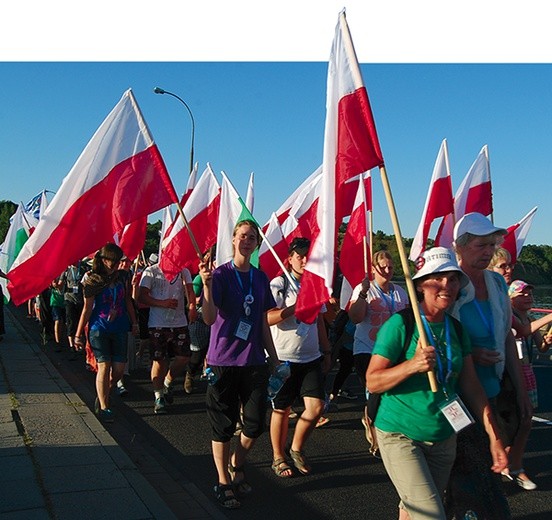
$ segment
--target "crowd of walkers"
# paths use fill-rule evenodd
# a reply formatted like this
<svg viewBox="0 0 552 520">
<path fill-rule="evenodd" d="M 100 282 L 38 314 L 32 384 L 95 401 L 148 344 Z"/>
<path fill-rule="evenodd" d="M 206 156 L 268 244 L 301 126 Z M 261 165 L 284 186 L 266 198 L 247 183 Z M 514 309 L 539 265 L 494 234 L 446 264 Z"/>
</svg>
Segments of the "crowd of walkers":
<svg viewBox="0 0 552 520">
<path fill-rule="evenodd" d="M 110 393 L 126 391 L 122 380 L 135 349 L 129 347 L 129 333 L 137 338 L 138 354 L 150 351 L 153 413 L 169 413 L 176 379 L 183 376 L 185 392 L 192 393 L 196 376 L 207 378 L 206 407 L 216 479 L 213 492 L 220 506 L 234 510 L 254 488 L 247 478 L 247 455 L 268 428 L 272 449 L 272 470 L 277 477 L 290 478 L 316 471 L 307 456 L 308 439 L 336 398 L 362 399 L 366 408 L 379 404 L 373 425 L 380 457 L 399 496 L 398 519 L 506 519 L 512 518 L 502 485 L 508 479 L 527 491 L 537 487 L 522 466 L 534 408 L 538 405 L 536 379 L 531 365 L 534 347 L 544 353 L 552 342 L 552 336 L 539 332 L 552 321 L 552 314 L 533 322 L 528 314 L 533 304 L 532 285 L 512 278 L 512 265 L 507 251 L 499 246 L 506 232 L 478 213 L 469 213 L 455 224 L 453 249 L 435 247 L 424 251 L 415 263 L 415 302 L 394 282 L 393 258 L 386 250 L 373 253 L 371 270 L 354 290 L 350 302 L 329 301 L 319 309 L 318 318 L 310 325 L 296 318 L 296 303 L 310 248 L 309 240 L 297 237 L 290 243 L 284 272 L 272 280 L 251 259 L 261 240 L 256 222 L 243 220 L 234 227 L 232 260 L 215 268 L 209 253 L 204 256 L 195 277 L 185 268 L 171 281 L 164 276 L 155 253 L 145 262 L 140 258 L 132 265 L 117 245 L 108 243 L 95 254 L 91 266 L 85 261 L 70 266 L 28 309 L 40 318 L 45 337 L 51 337 L 58 350 L 65 344 L 76 357 L 87 349 L 87 366 L 96 372 L 96 413 L 102 422 L 114 421 Z M 268 397 L 269 377 L 289 365 L 289 373 L 272 394 Z M 365 391 L 361 397 L 342 387 L 354 371 Z M 422 341 L 415 318 L 418 311 L 426 341 Z M 326 376 L 336 364 L 339 368 L 332 382 Z M 289 418 L 297 415 L 292 406 L 302 408 L 293 427 Z M 360 417 L 368 431 L 371 427 L 366 414 Z M 435 388 L 430 388 L 429 373 L 435 375 Z"/>
</svg>

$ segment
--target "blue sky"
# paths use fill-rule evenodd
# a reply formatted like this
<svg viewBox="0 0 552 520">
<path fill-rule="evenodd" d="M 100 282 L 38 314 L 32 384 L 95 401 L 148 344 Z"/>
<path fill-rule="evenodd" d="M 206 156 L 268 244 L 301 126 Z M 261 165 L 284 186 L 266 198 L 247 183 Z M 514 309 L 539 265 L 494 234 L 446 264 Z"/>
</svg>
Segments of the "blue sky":
<svg viewBox="0 0 552 520">
<path fill-rule="evenodd" d="M 304 51 L 290 52 L 286 46 L 298 36 L 287 31 L 279 9 L 261 15 L 249 12 L 248 32 L 243 29 L 240 13 L 206 13 L 194 27 L 194 41 L 182 47 L 166 44 L 164 31 L 148 33 L 149 51 L 141 51 L 142 40 L 119 34 L 114 47 L 127 50 L 110 58 L 103 50 L 104 39 L 96 37 L 98 48 L 77 39 L 59 48 L 57 40 L 37 36 L 27 47 L 14 45 L 12 54 L 0 53 L 0 167 L 1 177 L 0 200 L 26 201 L 44 188 L 55 192 L 97 128 L 128 87 L 132 88 L 146 120 L 164 158 L 178 193 L 185 189 L 190 147 L 190 120 L 185 108 L 174 98 L 153 94 L 155 85 L 180 95 L 189 105 L 195 118 L 195 157 L 201 173 L 209 161 L 217 175 L 223 169 L 244 198 L 250 171 L 255 175 L 255 215 L 261 223 L 321 163 L 325 114 L 327 62 L 339 11 L 345 5 L 330 0 L 312 17 L 301 39 L 310 42 Z M 434 44 L 435 56 L 424 38 L 410 40 L 405 28 L 403 40 L 394 38 L 405 26 L 403 17 L 397 26 L 388 25 L 394 45 L 379 44 L 378 27 L 365 31 L 366 7 L 349 1 L 347 16 L 371 104 L 403 236 L 413 236 L 419 222 L 440 142 L 447 138 L 454 192 L 484 144 L 489 146 L 496 225 L 509 226 L 522 218 L 534 205 L 539 207 L 526 243 L 550 243 L 548 222 L 552 220 L 550 204 L 552 69 L 538 47 L 514 54 L 515 64 L 493 50 L 501 47 L 504 27 L 492 39 L 491 52 L 484 54 L 485 46 L 462 45 L 447 50 L 446 44 Z M 373 173 L 374 228 L 393 233 L 378 171 Z M 471 31 L 446 31 L 441 25 L 421 17 L 416 29 L 426 35 L 432 26 L 435 34 L 472 41 L 479 28 L 476 16 Z M 488 56 L 487 62 L 476 63 L 475 55 Z M 220 26 L 221 14 L 226 14 L 227 25 Z M 277 24 L 278 35 L 270 34 Z"/>
</svg>

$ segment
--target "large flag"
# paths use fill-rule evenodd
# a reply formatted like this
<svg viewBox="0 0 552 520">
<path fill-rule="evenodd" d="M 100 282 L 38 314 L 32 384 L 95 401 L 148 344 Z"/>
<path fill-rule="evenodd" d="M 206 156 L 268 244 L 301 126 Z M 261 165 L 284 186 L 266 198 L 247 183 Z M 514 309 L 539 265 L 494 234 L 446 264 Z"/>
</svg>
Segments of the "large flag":
<svg viewBox="0 0 552 520">
<path fill-rule="evenodd" d="M 428 238 L 432 223 L 438 218 L 453 214 L 454 210 L 454 205 L 451 179 L 448 164 L 448 157 L 447 142 L 445 138 L 441 144 L 434 167 L 432 176 L 421 220 L 412 244 L 409 257 L 414 262 L 426 248 Z"/>
<path fill-rule="evenodd" d="M 340 253 L 339 265 L 343 276 L 340 298 L 340 307 L 347 310 L 354 288 L 364 279 L 365 275 L 371 272 L 371 253 L 369 245 L 369 233 L 371 232 L 369 220 L 369 213 L 372 209 L 371 192 L 366 190 L 366 185 L 362 175 L 358 178 L 358 187 L 352 213 L 347 226 Z"/>
<path fill-rule="evenodd" d="M 487 216 L 491 215 L 493 211 L 492 198 L 492 191 L 488 153 L 488 146 L 484 145 L 469 170 L 455 194 L 454 199 L 454 219 L 451 214 L 444 218 L 435 241 L 435 245 L 449 248 L 452 246 L 454 225 L 466 214 L 472 212 L 477 212 Z"/>
<path fill-rule="evenodd" d="M 196 162 L 189 176 L 187 186 L 185 191 L 180 202 L 182 208 L 186 203 L 197 183 L 198 163 Z"/>
<path fill-rule="evenodd" d="M 229 261 L 233 258 L 233 246 L 232 241 L 234 228 L 237 223 L 242 220 L 249 220 L 256 221 L 244 202 L 224 172 L 221 172 L 222 176 L 220 207 L 217 238 L 216 257 L 216 265 L 219 266 Z M 258 265 L 258 249 L 251 258 L 252 265 Z"/>
<path fill-rule="evenodd" d="M 102 247 L 129 223 L 154 212 L 178 200 L 161 155 L 151 135 L 133 94 L 129 88 L 95 133 L 63 182 L 31 237 L 26 243 L 8 274 L 10 292 L 15 303 L 19 304 L 39 293 L 68 266 Z"/>
<path fill-rule="evenodd" d="M 9 271 L 15 260 L 37 225 L 39 220 L 30 213 L 26 212 L 25 207 L 20 203 L 15 212 L 10 219 L 10 224 L 4 242 L 1 247 L 0 256 L 0 268 L 5 274 Z M 0 278 L 0 282 L 4 293 L 5 302 L 10 300 L 10 292 L 7 286 L 7 282 L 4 278 Z"/>
<path fill-rule="evenodd" d="M 25 206 L 25 212 L 32 214 L 35 219 L 39 220 L 41 215 L 43 214 L 47 207 L 48 203 L 47 195 L 46 194 L 48 190 L 43 190 L 29 201 L 27 203 Z"/>
<path fill-rule="evenodd" d="M 307 323 L 313 323 L 317 317 L 321 306 L 329 300 L 332 290 L 334 276 L 337 230 L 344 216 L 351 209 L 343 207 L 342 198 L 343 190 L 350 188 L 344 184 L 350 178 L 368 171 L 372 168 L 384 164 L 367 93 L 363 81 L 346 20 L 344 10 L 339 16 L 329 62 L 327 86 L 327 95 L 323 161 L 322 190 L 317 210 L 320 232 L 313 244 L 302 280 L 296 308 L 296 317 Z"/>
<path fill-rule="evenodd" d="M 534 217 L 538 207 L 535 207 L 526 214 L 519 222 L 507 228 L 507 233 L 501 246 L 510 252 L 512 265 L 516 263 L 529 231 Z"/>
<path fill-rule="evenodd" d="M 202 254 L 208 251 L 216 242 L 220 202 L 220 187 L 210 165 L 208 163 L 206 168 L 198 181 L 183 210 L 193 235 Z M 163 241 L 162 248 L 162 253 L 159 264 L 166 277 L 171 280 L 186 266 L 193 274 L 198 271 L 199 259 L 188 230 L 181 216 L 178 212 L 175 223 L 170 232 Z"/>
</svg>

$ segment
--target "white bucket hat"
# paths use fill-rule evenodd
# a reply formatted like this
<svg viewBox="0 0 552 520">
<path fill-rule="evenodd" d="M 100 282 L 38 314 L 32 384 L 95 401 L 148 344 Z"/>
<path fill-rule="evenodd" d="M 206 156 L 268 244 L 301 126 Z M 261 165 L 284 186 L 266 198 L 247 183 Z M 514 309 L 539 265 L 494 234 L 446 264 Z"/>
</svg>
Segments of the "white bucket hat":
<svg viewBox="0 0 552 520">
<path fill-rule="evenodd" d="M 473 212 L 465 214 L 456 224 L 453 233 L 454 242 L 461 236 L 466 233 L 470 233 L 471 235 L 482 236 L 486 236 L 498 232 L 504 235 L 508 234 L 506 229 L 494 226 L 490 220 L 481 213 Z"/>
<path fill-rule="evenodd" d="M 455 271 L 460 274 L 461 288 L 465 287 L 469 282 L 469 278 L 460 268 L 457 262 L 454 252 L 447 248 L 443 247 L 433 247 L 423 252 L 415 261 L 416 273 L 412 278 L 414 280 L 433 274 L 438 273 Z"/>
</svg>

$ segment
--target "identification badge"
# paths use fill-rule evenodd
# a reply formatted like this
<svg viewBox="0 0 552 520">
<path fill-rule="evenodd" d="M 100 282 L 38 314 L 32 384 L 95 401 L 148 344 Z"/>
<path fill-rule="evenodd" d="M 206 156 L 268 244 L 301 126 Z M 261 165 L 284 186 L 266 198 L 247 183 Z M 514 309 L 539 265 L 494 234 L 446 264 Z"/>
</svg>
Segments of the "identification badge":
<svg viewBox="0 0 552 520">
<path fill-rule="evenodd" d="M 75 294 L 79 293 L 78 292 L 78 286 L 74 286 L 72 289 L 72 293 Z"/>
<path fill-rule="evenodd" d="M 235 332 L 235 336 L 239 339 L 247 341 L 250 334 L 252 328 L 252 324 L 247 322 L 243 320 L 240 320 L 240 321 Z"/>
<path fill-rule="evenodd" d="M 445 401 L 439 405 L 441 411 L 449 422 L 456 433 L 457 433 L 466 427 L 474 423 L 474 420 L 467 408 L 458 396 L 455 396 L 449 400 Z"/>
<path fill-rule="evenodd" d="M 301 337 L 305 337 L 308 333 L 311 326 L 311 325 L 304 323 L 305 322 L 300 322 L 296 330 L 296 335 L 300 336 Z"/>
</svg>

